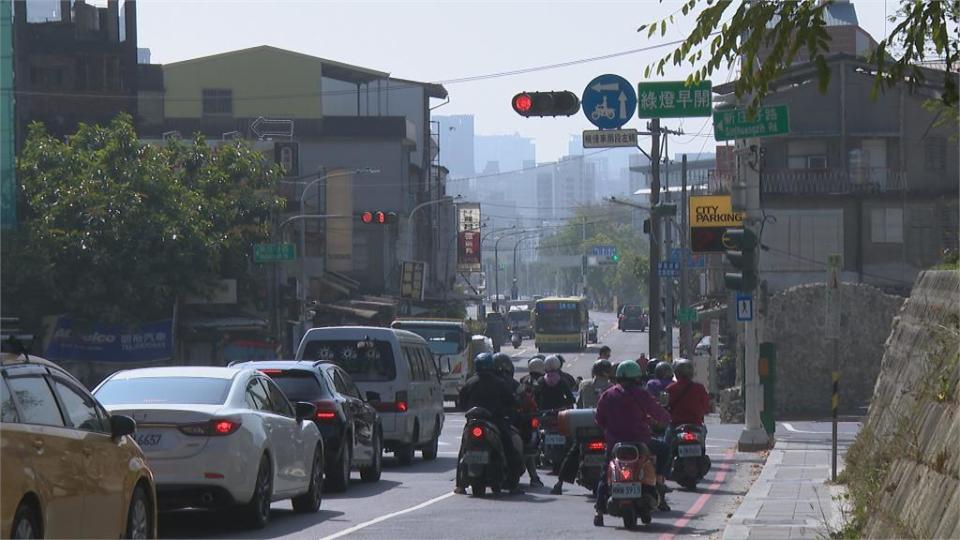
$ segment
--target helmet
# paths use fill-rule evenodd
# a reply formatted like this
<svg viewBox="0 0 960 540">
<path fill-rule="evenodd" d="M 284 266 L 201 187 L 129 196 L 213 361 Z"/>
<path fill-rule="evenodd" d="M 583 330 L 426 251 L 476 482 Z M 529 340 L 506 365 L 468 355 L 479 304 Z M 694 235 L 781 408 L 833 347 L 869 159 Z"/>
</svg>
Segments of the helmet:
<svg viewBox="0 0 960 540">
<path fill-rule="evenodd" d="M 547 357 L 545 361 L 545 371 L 556 371 L 561 369 L 562 363 L 561 359 L 557 355 L 552 355 Z"/>
<path fill-rule="evenodd" d="M 535 357 L 530 359 L 528 363 L 528 372 L 531 374 L 541 374 L 541 375 L 545 373 L 545 363 L 543 358 Z"/>
<path fill-rule="evenodd" d="M 673 365 L 673 369 L 677 377 L 681 377 L 689 379 L 692 379 L 694 375 L 694 367 L 691 361 L 683 358 L 678 358 Z"/>
<path fill-rule="evenodd" d="M 655 374 L 657 378 L 662 379 L 672 379 L 674 374 L 672 366 L 667 361 L 661 361 L 656 365 L 655 370 Z"/>
<path fill-rule="evenodd" d="M 612 364 L 607 360 L 601 359 L 594 362 L 591 373 L 594 378 L 600 374 L 607 376 L 611 375 L 613 373 Z"/>
<path fill-rule="evenodd" d="M 655 372 L 656 367 L 660 361 L 655 358 L 650 358 L 646 363 L 646 368 L 648 375 L 653 376 Z"/>
<path fill-rule="evenodd" d="M 479 353 L 475 358 L 474 365 L 476 372 L 495 371 L 495 365 L 492 354 L 488 352 Z"/>
<path fill-rule="evenodd" d="M 635 361 L 630 360 L 619 363 L 616 372 L 617 379 L 639 379 L 642 375 L 642 371 L 639 365 Z"/>
<path fill-rule="evenodd" d="M 499 373 L 513 377 L 514 369 L 512 358 L 505 353 L 500 352 L 493 355 L 493 361 L 496 369 Z"/>
</svg>

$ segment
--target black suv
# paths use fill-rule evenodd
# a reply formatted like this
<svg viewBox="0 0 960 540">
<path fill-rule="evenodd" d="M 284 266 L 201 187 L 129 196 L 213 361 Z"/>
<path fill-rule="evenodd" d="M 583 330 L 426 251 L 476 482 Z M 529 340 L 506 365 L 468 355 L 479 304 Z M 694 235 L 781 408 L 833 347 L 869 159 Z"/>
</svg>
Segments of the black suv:
<svg viewBox="0 0 960 540">
<path fill-rule="evenodd" d="M 644 311 L 642 306 L 638 305 L 624 305 L 620 312 L 618 319 L 618 329 L 622 331 L 633 330 L 646 331 L 648 322 L 647 316 Z"/>
<path fill-rule="evenodd" d="M 323 436 L 325 449 L 326 473 L 325 489 L 337 492 L 345 491 L 349 483 L 351 470 L 359 468 L 361 479 L 366 482 L 379 481 L 381 475 L 383 443 L 380 419 L 376 411 L 362 396 L 349 374 L 335 364 L 323 361 L 309 362 L 285 360 L 247 362 L 239 365 L 250 366 L 272 378 L 292 402 L 305 401 L 316 405 L 314 421 Z"/>
</svg>

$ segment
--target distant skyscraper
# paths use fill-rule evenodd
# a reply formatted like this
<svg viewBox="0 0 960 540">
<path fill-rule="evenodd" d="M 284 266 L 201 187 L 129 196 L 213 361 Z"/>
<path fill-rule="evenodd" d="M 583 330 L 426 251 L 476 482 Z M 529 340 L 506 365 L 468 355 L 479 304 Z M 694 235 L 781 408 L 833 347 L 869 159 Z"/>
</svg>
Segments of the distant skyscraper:
<svg viewBox="0 0 960 540">
<path fill-rule="evenodd" d="M 452 115 L 450 116 L 436 116 L 432 118 L 439 122 L 440 132 L 440 163 L 449 170 L 451 178 L 465 178 L 474 176 L 477 169 L 475 165 L 475 144 L 474 119 L 473 115 Z"/>
<path fill-rule="evenodd" d="M 151 64 L 151 50 L 148 48 L 137 47 L 137 64 Z"/>
</svg>

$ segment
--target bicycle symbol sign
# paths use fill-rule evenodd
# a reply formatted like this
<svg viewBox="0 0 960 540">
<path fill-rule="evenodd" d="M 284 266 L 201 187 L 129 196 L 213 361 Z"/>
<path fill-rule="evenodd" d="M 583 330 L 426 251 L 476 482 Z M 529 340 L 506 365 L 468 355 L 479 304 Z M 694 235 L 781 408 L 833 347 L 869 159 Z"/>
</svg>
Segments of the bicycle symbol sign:
<svg viewBox="0 0 960 540">
<path fill-rule="evenodd" d="M 615 129 L 619 128 L 632 118 L 636 110 L 637 102 L 636 92 L 627 80 L 617 75 L 606 74 L 595 78 L 588 84 L 583 93 L 581 102 L 584 113 L 590 122 L 601 129 Z"/>
</svg>

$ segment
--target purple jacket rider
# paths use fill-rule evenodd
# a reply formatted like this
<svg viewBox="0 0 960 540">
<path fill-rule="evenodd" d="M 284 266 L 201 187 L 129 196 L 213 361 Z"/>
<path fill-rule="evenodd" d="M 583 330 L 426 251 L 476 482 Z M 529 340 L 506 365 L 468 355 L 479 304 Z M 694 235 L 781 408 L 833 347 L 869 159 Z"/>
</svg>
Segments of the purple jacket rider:
<svg viewBox="0 0 960 540">
<path fill-rule="evenodd" d="M 661 424 L 668 424 L 671 418 L 669 413 L 641 386 L 626 388 L 618 384 L 603 392 L 599 399 L 596 408 L 596 420 L 598 425 L 603 428 L 607 447 L 612 448 L 614 444 L 621 442 L 650 442 L 651 436 L 648 417 Z"/>
</svg>

